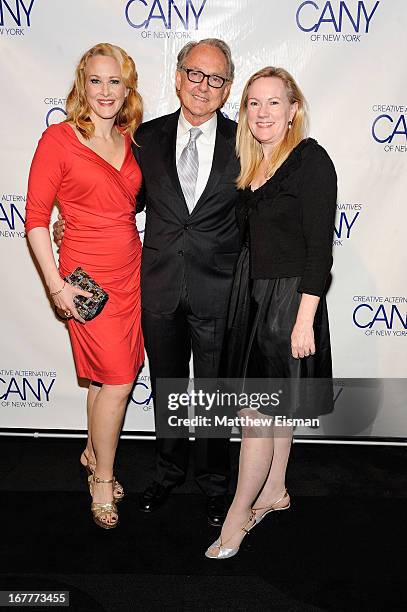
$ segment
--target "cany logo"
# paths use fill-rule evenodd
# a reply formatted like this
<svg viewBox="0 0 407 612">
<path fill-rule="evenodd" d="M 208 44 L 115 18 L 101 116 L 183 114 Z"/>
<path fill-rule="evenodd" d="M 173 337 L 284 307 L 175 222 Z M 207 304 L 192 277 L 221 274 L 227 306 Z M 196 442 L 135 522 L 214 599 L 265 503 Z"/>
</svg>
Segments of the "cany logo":
<svg viewBox="0 0 407 612">
<path fill-rule="evenodd" d="M 207 0 L 129 0 L 126 5 L 125 10 L 125 17 L 128 23 L 132 28 L 145 30 L 150 28 L 170 30 L 182 30 L 186 31 L 199 29 L 200 22 Z"/>
<path fill-rule="evenodd" d="M 14 407 L 41 407 L 44 402 L 49 402 L 51 393 L 55 383 L 56 377 L 56 372 L 19 371 L 9 370 L 0 370 L 0 400 L 3 407 L 11 406 Z"/>
<path fill-rule="evenodd" d="M 337 205 L 338 215 L 335 223 L 334 234 L 334 240 L 333 242 L 334 246 L 343 246 L 344 240 L 348 240 L 351 236 L 351 233 L 359 216 L 362 209 L 362 204 L 354 204 L 342 203 Z"/>
<path fill-rule="evenodd" d="M 31 27 L 31 12 L 36 0 L 0 0 L 0 35 L 24 35 L 24 27 Z"/>
<path fill-rule="evenodd" d="M 10 194 L 2 194 L 0 204 L 0 237 L 6 238 L 25 237 L 24 222 L 25 222 L 24 213 L 26 197 L 22 195 Z"/>
<path fill-rule="evenodd" d="M 361 34 L 368 34 L 373 19 L 380 4 L 379 0 L 374 2 L 349 0 L 347 2 L 338 0 L 325 2 L 319 2 L 308 0 L 301 3 L 296 12 L 296 23 L 301 32 L 314 33 L 311 37 L 311 41 L 334 42 L 360 42 Z"/>
<path fill-rule="evenodd" d="M 66 98 L 59 98 L 46 97 L 44 100 L 44 104 L 50 107 L 46 112 L 45 121 L 47 127 L 53 124 L 58 123 L 65 120 L 67 115 L 65 110 L 65 106 Z"/>
<path fill-rule="evenodd" d="M 407 107 L 400 105 L 373 105 L 373 111 L 376 115 L 372 122 L 371 133 L 375 142 L 384 145 L 383 149 L 387 152 L 407 152 Z"/>
<path fill-rule="evenodd" d="M 62 108 L 58 107 L 53 107 L 46 113 L 45 122 L 47 127 L 48 127 L 53 124 L 59 123 L 65 120 L 67 115 L 66 111 Z"/>
<path fill-rule="evenodd" d="M 150 403 L 152 402 L 152 392 L 150 386 L 142 380 L 138 379 L 133 389 L 131 397 L 131 401 L 137 405 L 142 407 L 146 411 L 151 409 Z"/>
<path fill-rule="evenodd" d="M 365 335 L 372 336 L 407 336 L 407 298 L 395 296 L 354 296 L 353 301 L 359 304 L 354 308 L 352 317 L 354 325 L 358 328 L 365 330 Z"/>
</svg>

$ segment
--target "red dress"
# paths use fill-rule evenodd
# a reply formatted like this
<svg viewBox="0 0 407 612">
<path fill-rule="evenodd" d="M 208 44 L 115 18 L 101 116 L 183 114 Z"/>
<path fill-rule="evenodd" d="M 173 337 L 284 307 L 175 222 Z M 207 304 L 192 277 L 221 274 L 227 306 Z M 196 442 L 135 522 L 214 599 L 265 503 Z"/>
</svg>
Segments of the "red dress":
<svg viewBox="0 0 407 612">
<path fill-rule="evenodd" d="M 130 136 L 126 134 L 124 163 L 119 171 L 80 141 L 70 125 L 63 123 L 50 126 L 43 134 L 32 162 L 29 179 L 26 212 L 26 233 L 36 227 L 49 227 L 50 216 L 54 201 L 58 200 L 65 223 L 65 232 L 60 251 L 59 268 L 62 278 L 79 266 L 95 279 L 109 295 L 109 299 L 100 315 L 83 325 L 71 318 L 68 325 L 78 376 L 111 385 L 132 383 L 144 359 L 144 346 L 141 327 L 140 276 L 141 244 L 135 222 L 135 202 L 141 183 L 141 171 L 132 153 Z"/>
</svg>

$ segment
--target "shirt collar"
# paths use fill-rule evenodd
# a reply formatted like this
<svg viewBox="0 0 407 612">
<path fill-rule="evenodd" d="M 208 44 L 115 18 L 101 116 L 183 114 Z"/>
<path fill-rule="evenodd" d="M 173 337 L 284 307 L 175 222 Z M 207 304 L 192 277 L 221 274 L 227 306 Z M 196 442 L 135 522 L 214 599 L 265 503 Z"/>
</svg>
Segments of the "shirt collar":
<svg viewBox="0 0 407 612">
<path fill-rule="evenodd" d="M 217 125 L 217 116 L 216 112 L 209 120 L 198 126 L 202 133 L 201 138 L 205 137 L 209 140 L 214 136 L 216 131 Z M 189 123 L 185 117 L 181 107 L 178 124 L 178 132 L 180 137 L 184 136 L 192 127 L 196 127 Z"/>
</svg>

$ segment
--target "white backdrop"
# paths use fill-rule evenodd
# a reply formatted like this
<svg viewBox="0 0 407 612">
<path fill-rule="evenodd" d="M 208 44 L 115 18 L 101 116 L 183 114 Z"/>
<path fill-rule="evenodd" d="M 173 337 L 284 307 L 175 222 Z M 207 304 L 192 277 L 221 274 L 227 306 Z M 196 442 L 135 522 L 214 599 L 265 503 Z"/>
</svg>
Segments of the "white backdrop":
<svg viewBox="0 0 407 612">
<path fill-rule="evenodd" d="M 235 120 L 243 85 L 251 73 L 267 65 L 282 65 L 295 75 L 308 100 L 311 112 L 311 134 L 325 147 L 333 159 L 340 179 L 331 288 L 328 293 L 335 377 L 344 378 L 406 379 L 407 297 L 405 289 L 406 251 L 405 244 L 407 176 L 407 100 L 404 77 L 407 72 L 407 12 L 405 0 L 358 1 L 248 0 L 17 0 L 0 0 L 0 65 L 2 88 L 2 118 L 0 130 L 0 237 L 1 277 L 0 428 L 59 429 L 85 429 L 85 389 L 78 385 L 65 325 L 55 319 L 27 247 L 23 226 L 28 172 L 35 146 L 47 124 L 63 121 L 65 98 L 73 78 L 74 68 L 83 52 L 97 42 L 108 41 L 124 47 L 133 57 L 138 68 L 140 89 L 145 102 L 145 120 L 177 109 L 174 76 L 177 51 L 188 41 L 213 36 L 223 38 L 230 44 L 236 65 L 236 79 L 223 112 Z M 336 412 L 324 418 L 321 430 L 300 432 L 315 435 L 407 437 L 405 380 L 384 380 L 367 387 L 337 386 Z M 154 431 L 148 370 L 146 366 L 137 384 L 126 417 L 125 430 Z M 144 219 L 142 214 L 137 223 L 142 236 Z"/>
</svg>

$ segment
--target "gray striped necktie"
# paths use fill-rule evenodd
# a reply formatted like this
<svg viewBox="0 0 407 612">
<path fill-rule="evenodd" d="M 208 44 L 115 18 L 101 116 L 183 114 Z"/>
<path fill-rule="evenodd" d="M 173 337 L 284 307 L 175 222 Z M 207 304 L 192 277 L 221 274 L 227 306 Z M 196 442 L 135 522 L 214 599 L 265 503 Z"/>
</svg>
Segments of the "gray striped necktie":
<svg viewBox="0 0 407 612">
<path fill-rule="evenodd" d="M 203 133 L 199 128 L 191 128 L 189 141 L 183 150 L 178 161 L 177 170 L 181 186 L 190 214 L 195 206 L 195 193 L 199 166 L 198 153 L 196 143 L 197 138 Z"/>
</svg>

